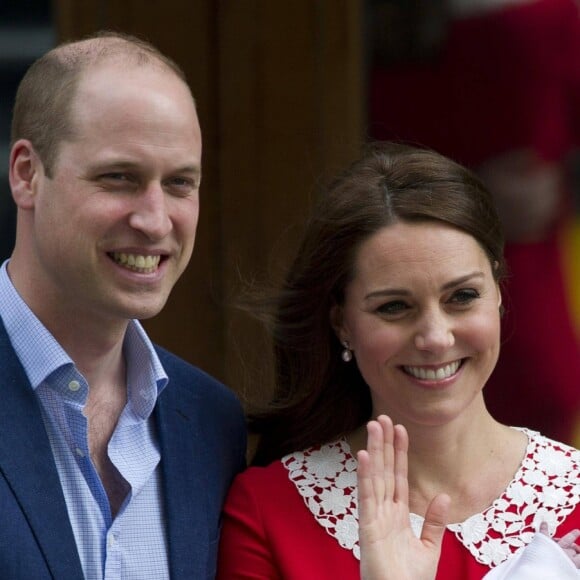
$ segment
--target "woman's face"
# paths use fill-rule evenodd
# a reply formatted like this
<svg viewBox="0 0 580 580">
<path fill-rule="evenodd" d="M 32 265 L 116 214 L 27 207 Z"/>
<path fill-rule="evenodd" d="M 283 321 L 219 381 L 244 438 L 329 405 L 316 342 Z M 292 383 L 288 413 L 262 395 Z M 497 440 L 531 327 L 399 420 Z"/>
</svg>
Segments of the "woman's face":
<svg viewBox="0 0 580 580">
<path fill-rule="evenodd" d="M 500 341 L 500 294 L 487 256 L 476 240 L 466 233 L 438 222 L 407 223 L 398 222 L 379 231 L 363 243 L 356 258 L 353 279 L 346 288 L 344 304 L 333 308 L 331 319 L 340 341 L 347 340 L 362 375 L 370 388 L 374 415 L 387 412 L 395 421 L 427 425 L 443 424 L 463 415 L 470 416 L 463 411 L 483 406 L 481 392 L 497 361 Z"/>
</svg>

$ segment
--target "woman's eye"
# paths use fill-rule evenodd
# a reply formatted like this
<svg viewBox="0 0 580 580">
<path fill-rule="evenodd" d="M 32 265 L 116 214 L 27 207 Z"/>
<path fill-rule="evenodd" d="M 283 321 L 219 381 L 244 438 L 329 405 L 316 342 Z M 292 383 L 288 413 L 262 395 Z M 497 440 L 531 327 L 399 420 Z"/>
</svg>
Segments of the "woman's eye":
<svg viewBox="0 0 580 580">
<path fill-rule="evenodd" d="M 473 300 L 478 299 L 480 295 L 478 291 L 474 289 L 462 289 L 455 292 L 451 297 L 450 302 L 458 304 L 470 304 Z"/>
<path fill-rule="evenodd" d="M 390 301 L 378 307 L 377 310 L 380 314 L 387 315 L 395 315 L 400 314 L 407 310 L 408 306 L 405 302 L 401 301 Z"/>
</svg>

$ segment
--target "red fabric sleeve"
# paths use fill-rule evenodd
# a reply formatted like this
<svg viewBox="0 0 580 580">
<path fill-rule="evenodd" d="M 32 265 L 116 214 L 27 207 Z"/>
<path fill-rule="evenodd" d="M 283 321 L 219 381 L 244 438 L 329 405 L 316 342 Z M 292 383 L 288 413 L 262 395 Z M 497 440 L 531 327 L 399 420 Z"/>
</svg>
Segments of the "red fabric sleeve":
<svg viewBox="0 0 580 580">
<path fill-rule="evenodd" d="M 272 580 L 276 579 L 293 580 L 320 580 L 359 579 L 359 563 L 351 551 L 341 547 L 314 518 L 294 485 L 289 479 L 288 470 L 278 461 L 265 468 L 250 468 L 235 479 L 225 506 L 218 562 L 218 580 Z"/>
</svg>

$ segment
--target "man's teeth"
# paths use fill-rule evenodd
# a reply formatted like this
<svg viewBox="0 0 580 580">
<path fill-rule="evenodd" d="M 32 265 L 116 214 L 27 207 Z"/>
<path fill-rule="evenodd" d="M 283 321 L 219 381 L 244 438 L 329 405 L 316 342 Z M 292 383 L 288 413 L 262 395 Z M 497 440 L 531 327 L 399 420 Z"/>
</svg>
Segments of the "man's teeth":
<svg viewBox="0 0 580 580">
<path fill-rule="evenodd" d="M 449 377 L 456 373 L 460 365 L 460 361 L 459 360 L 435 369 L 427 369 L 422 367 L 406 366 L 404 368 L 405 372 L 421 380 L 441 380 Z"/>
<path fill-rule="evenodd" d="M 114 261 L 118 264 L 129 269 L 142 273 L 151 273 L 156 270 L 160 261 L 160 255 L 149 255 L 133 254 L 114 252 L 112 255 Z"/>
</svg>

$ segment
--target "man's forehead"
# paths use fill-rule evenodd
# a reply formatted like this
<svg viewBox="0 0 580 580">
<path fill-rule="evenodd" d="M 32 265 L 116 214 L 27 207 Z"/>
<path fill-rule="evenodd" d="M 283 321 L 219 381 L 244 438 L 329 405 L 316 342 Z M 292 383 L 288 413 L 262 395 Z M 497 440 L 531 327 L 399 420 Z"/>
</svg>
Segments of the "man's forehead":
<svg viewBox="0 0 580 580">
<path fill-rule="evenodd" d="M 143 47 L 133 43 L 125 39 L 116 37 L 99 37 L 95 38 L 85 39 L 56 47 L 54 50 L 60 60 L 73 66 L 77 66 L 81 67 L 94 65 L 99 62 L 103 62 L 116 59 L 121 60 L 139 62 L 145 63 L 157 60 L 161 63 L 159 56 L 152 51 L 148 51 Z"/>
<path fill-rule="evenodd" d="M 91 65 L 83 67 L 79 75 L 79 82 L 85 83 L 92 78 L 97 76 L 104 77 L 108 75 L 141 76 L 144 78 L 149 77 L 164 76 L 174 78 L 187 87 L 187 85 L 175 72 L 162 62 L 155 59 L 145 62 L 131 59 L 121 55 L 111 55 L 104 58 L 93 61 Z"/>
<path fill-rule="evenodd" d="M 85 102 L 92 100 L 98 100 L 121 101 L 125 98 L 133 99 L 145 96 L 151 92 L 160 95 L 171 95 L 171 100 L 177 99 L 189 108 L 191 106 L 195 112 L 195 101 L 188 85 L 168 67 L 158 63 L 139 64 L 132 66 L 124 61 L 117 59 L 108 59 L 85 69 L 79 76 L 72 107 L 77 110 L 82 109 Z"/>
</svg>

